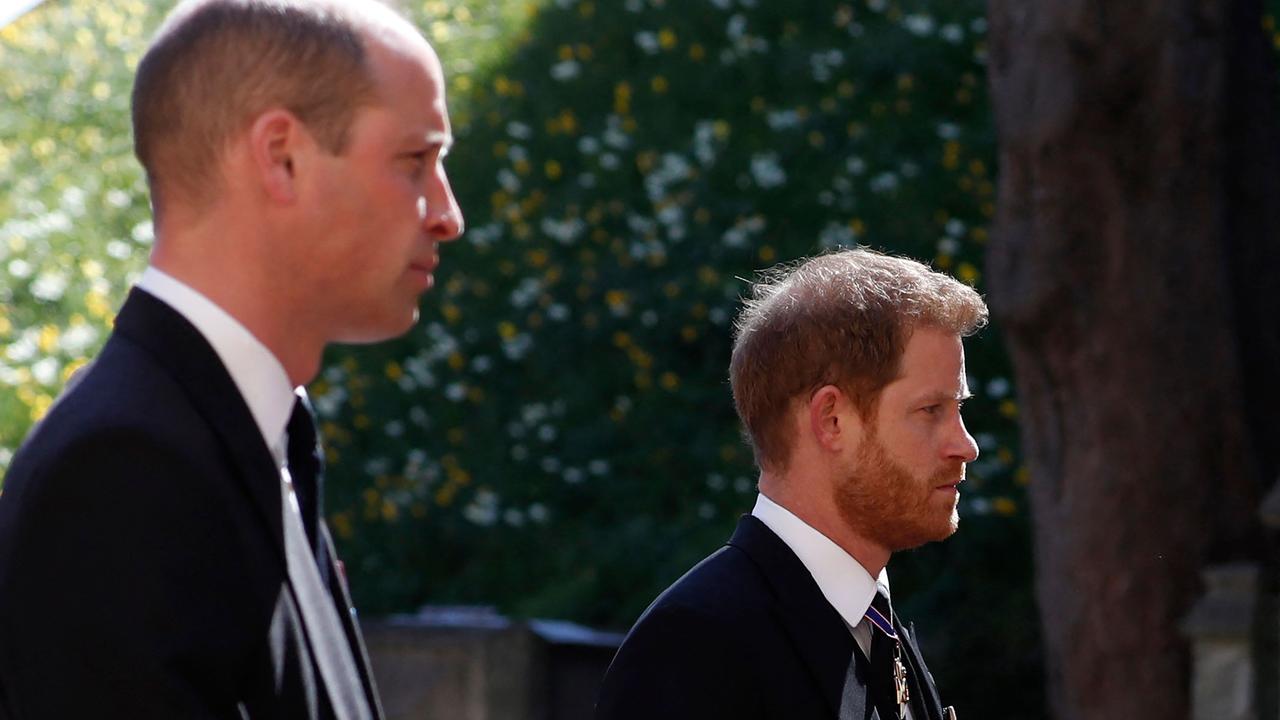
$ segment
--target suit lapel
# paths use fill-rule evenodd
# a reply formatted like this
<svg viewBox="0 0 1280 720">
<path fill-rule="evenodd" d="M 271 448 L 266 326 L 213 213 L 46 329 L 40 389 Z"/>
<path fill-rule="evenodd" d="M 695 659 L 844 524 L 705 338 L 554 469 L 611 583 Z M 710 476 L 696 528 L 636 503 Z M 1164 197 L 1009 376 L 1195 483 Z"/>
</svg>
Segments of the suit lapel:
<svg viewBox="0 0 1280 720">
<path fill-rule="evenodd" d="M 924 662 L 920 651 L 915 639 L 913 625 L 905 626 L 895 617 L 897 633 L 904 640 L 902 644 L 907 658 L 910 671 L 914 674 L 914 686 L 922 691 L 921 703 L 917 705 L 913 701 L 914 711 L 918 716 L 921 705 L 927 713 L 924 717 L 918 717 L 917 720 L 942 720 L 940 697 Z"/>
<path fill-rule="evenodd" d="M 791 549 L 761 521 L 753 516 L 748 515 L 743 517 L 728 544 L 745 552 L 759 568 L 771 587 L 778 606 L 777 621 L 784 627 L 796 650 L 817 682 L 834 716 L 838 714 L 842 705 L 850 701 L 843 697 L 846 677 L 854 651 L 854 640 L 837 611 L 828 603 L 810 574 Z M 865 696 L 865 683 L 857 690 Z"/>
<path fill-rule="evenodd" d="M 236 470 L 236 476 L 271 535 L 282 568 L 285 561 L 280 484 L 278 471 L 249 408 L 217 354 L 196 328 L 174 309 L 146 292 L 135 288 L 130 293 L 115 322 L 115 332 L 147 350 L 159 364 L 170 372 L 220 440 L 224 452 Z"/>
</svg>

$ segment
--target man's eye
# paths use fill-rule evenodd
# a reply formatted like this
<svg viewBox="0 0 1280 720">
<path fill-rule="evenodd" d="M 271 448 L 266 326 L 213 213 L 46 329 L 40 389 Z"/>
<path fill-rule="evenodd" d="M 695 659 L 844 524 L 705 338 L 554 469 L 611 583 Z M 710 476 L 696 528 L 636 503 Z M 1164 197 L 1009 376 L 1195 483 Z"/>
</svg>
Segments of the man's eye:
<svg viewBox="0 0 1280 720">
<path fill-rule="evenodd" d="M 921 408 L 921 411 L 929 415 L 935 415 L 941 410 L 941 406 L 936 404 Z"/>
</svg>

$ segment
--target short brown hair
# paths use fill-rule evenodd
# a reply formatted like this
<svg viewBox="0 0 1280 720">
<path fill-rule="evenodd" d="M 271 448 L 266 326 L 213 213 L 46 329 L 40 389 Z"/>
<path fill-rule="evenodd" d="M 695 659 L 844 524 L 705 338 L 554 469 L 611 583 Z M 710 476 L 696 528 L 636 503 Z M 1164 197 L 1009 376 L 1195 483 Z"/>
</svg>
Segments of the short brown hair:
<svg viewBox="0 0 1280 720">
<path fill-rule="evenodd" d="M 792 438 L 788 412 L 795 398 L 830 383 L 850 395 L 862 417 L 869 417 L 883 387 L 896 377 L 906 342 L 916 327 L 936 327 L 967 337 L 986 324 L 988 313 L 985 303 L 973 288 L 915 261 L 859 248 L 833 252 L 764 272 L 736 321 L 730 376 L 735 405 L 760 466 L 782 469 L 789 460 Z"/>
<path fill-rule="evenodd" d="M 168 17 L 138 65 L 132 99 L 135 153 L 145 170 L 157 208 L 159 194 L 173 192 L 189 202 L 201 203 L 216 185 L 215 166 L 226 144 L 258 114 L 273 107 L 283 107 L 298 117 L 327 151 L 338 154 L 345 148 L 348 130 L 358 108 L 369 101 L 376 87 L 369 66 L 359 11 L 352 4 L 325 0 L 190 0 L 179 5 Z"/>
</svg>

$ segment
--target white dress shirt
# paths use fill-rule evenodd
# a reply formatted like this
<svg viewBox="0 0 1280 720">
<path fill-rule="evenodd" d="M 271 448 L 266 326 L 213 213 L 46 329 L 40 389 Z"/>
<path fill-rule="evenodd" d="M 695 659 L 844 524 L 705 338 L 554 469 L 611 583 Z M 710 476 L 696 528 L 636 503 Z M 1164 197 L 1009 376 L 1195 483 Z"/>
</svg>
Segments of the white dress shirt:
<svg viewBox="0 0 1280 720">
<path fill-rule="evenodd" d="M 209 343 L 227 370 L 241 396 L 248 406 L 263 440 L 279 467 L 285 465 L 286 447 L 286 429 L 295 401 L 295 392 L 281 363 L 248 329 L 208 298 L 184 283 L 153 267 L 147 267 L 136 286 L 167 304 L 189 321 Z"/>
<path fill-rule="evenodd" d="M 882 569 L 878 578 L 873 578 L 859 562 L 829 538 L 760 492 L 752 512 L 792 550 L 814 579 L 823 595 L 842 618 L 864 656 L 869 659 L 872 631 L 871 623 L 864 618 L 879 587 L 889 597 L 889 584 L 887 569 Z M 906 718 L 913 718 L 909 707 Z"/>
<path fill-rule="evenodd" d="M 306 397 L 304 388 L 293 388 L 281 363 L 248 329 L 208 298 L 186 284 L 153 267 L 147 267 L 137 285 L 181 314 L 203 335 L 223 363 L 251 413 L 266 446 L 275 460 L 281 483 L 282 517 L 288 578 L 298 597 L 299 609 L 309 635 L 313 633 L 313 654 L 335 713 L 341 718 L 364 720 L 372 717 L 361 687 L 352 650 L 346 640 L 335 603 L 323 583 L 316 562 L 294 562 L 291 557 L 311 557 L 313 550 L 305 531 L 287 463 L 287 427 L 297 397 Z"/>
</svg>

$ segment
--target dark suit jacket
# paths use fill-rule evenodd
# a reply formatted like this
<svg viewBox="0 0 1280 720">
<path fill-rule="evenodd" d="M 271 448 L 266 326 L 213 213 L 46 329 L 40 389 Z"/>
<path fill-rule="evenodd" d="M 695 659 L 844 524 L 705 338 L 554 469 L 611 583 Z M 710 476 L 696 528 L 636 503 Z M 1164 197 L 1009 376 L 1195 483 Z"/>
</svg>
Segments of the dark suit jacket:
<svg viewBox="0 0 1280 720">
<path fill-rule="evenodd" d="M 286 580 L 279 473 L 247 406 L 220 360 L 198 331 L 168 305 L 135 289 L 117 317 L 115 330 L 95 362 L 76 379 L 15 455 L 0 495 L 0 718 L 19 720 L 82 718 L 329 718 L 332 714 L 300 626 L 298 606 Z M 300 498 L 321 568 L 356 656 L 365 692 L 377 717 L 382 717 L 360 636 L 316 496 Z"/>
<path fill-rule="evenodd" d="M 813 578 L 791 549 L 756 517 L 744 516 L 729 543 L 701 562 L 656 599 L 628 633 L 606 674 L 597 706 L 596 720 L 746 718 L 837 719 L 852 659 L 856 658 L 849 690 L 853 706 L 864 708 L 859 718 L 877 717 L 866 697 L 866 662 L 838 612 L 827 602 Z M 905 648 L 927 688 L 924 699 L 925 716 L 916 715 L 916 720 L 941 720 L 941 707 L 932 681 L 910 634 L 901 628 Z"/>
</svg>

